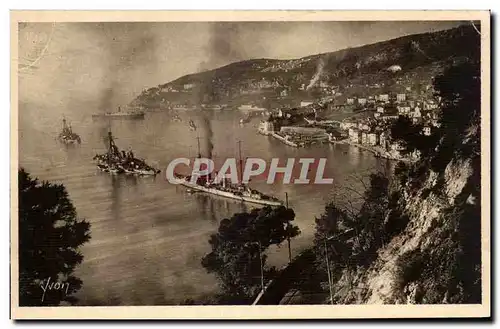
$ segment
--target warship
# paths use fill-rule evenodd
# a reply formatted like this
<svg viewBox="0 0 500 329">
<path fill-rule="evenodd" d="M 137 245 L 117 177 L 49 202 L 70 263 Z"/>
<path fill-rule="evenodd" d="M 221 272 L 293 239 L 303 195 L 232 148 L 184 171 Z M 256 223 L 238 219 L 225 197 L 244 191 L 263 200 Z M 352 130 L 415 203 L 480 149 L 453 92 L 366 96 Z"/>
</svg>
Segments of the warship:
<svg viewBox="0 0 500 329">
<path fill-rule="evenodd" d="M 222 178 L 220 181 L 216 181 L 214 176 L 213 178 L 210 174 L 197 177 L 191 181 L 192 177 L 174 172 L 174 182 L 188 188 L 188 192 L 192 193 L 193 191 L 202 192 L 245 202 L 264 205 L 275 206 L 279 206 L 283 205 L 283 201 L 251 188 L 246 184 L 240 183 L 234 184 L 226 178 Z M 198 157 L 201 157 L 199 141 L 198 137 Z M 242 167 L 241 156 L 241 150 L 240 153 L 240 172 Z"/>
<path fill-rule="evenodd" d="M 191 176 L 187 176 L 176 173 L 174 173 L 174 181 L 178 184 L 182 185 L 188 188 L 192 191 L 197 191 L 233 199 L 245 202 L 273 206 L 279 206 L 284 205 L 282 201 L 272 196 L 270 196 L 251 188 L 245 184 L 231 184 L 227 179 L 223 178 L 221 182 L 216 182 L 212 180 L 210 175 L 201 176 L 196 178 L 195 182 L 191 182 Z"/>
<path fill-rule="evenodd" d="M 145 114 L 144 111 L 125 111 L 123 112 L 119 106 L 117 112 L 109 112 L 98 114 L 91 115 L 93 119 L 107 118 L 114 119 L 144 119 Z"/>
<path fill-rule="evenodd" d="M 65 144 L 81 144 L 81 140 L 80 136 L 72 131 L 72 126 L 67 124 L 66 119 L 63 119 L 63 129 L 59 135 L 58 138 L 59 141 Z"/>
<path fill-rule="evenodd" d="M 94 156 L 93 160 L 97 162 L 97 167 L 102 171 L 114 174 L 144 175 L 154 176 L 160 173 L 161 171 L 150 166 L 142 159 L 136 158 L 131 150 L 127 152 L 123 150 L 119 150 L 114 141 L 111 131 L 108 131 L 108 149 L 106 153 Z"/>
</svg>

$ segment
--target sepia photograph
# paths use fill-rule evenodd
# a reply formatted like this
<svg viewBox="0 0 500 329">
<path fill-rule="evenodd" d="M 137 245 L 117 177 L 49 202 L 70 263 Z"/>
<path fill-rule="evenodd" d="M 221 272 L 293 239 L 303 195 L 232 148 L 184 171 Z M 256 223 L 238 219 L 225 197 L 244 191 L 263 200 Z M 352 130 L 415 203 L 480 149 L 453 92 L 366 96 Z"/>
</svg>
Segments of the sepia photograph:
<svg viewBox="0 0 500 329">
<path fill-rule="evenodd" d="M 11 102 L 11 317 L 16 318 L 159 318 L 267 319 L 271 318 L 490 317 L 490 13 L 486 11 L 338 12 L 76 12 L 12 12 L 11 17 Z"/>
</svg>

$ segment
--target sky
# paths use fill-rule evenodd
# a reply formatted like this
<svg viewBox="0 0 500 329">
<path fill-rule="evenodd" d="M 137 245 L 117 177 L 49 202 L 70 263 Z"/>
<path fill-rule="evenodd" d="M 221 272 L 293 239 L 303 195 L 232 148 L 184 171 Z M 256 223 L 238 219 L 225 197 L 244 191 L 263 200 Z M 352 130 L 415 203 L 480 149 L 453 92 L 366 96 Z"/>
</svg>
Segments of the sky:
<svg viewBox="0 0 500 329">
<path fill-rule="evenodd" d="M 462 22 L 446 21 L 437 22 L 411 21 L 404 22 L 390 21 L 370 22 L 200 22 L 130 23 L 126 22 L 92 23 L 21 23 L 19 27 L 18 59 L 19 63 L 19 101 L 47 106 L 54 104 L 66 107 L 79 101 L 89 102 L 100 108 L 114 107 L 128 103 L 144 89 L 168 82 L 184 75 L 225 65 L 236 61 L 259 58 L 290 59 L 383 41 L 406 35 L 448 29 L 457 26 Z"/>
</svg>

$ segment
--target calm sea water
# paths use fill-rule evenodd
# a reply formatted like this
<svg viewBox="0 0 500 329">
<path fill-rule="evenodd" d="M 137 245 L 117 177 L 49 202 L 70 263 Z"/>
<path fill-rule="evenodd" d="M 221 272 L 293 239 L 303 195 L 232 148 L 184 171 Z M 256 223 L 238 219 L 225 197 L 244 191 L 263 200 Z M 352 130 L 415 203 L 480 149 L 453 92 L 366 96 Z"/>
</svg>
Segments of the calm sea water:
<svg viewBox="0 0 500 329">
<path fill-rule="evenodd" d="M 162 176 L 137 178 L 122 176 L 112 176 L 98 171 L 92 161 L 94 154 L 106 151 L 103 137 L 110 126 L 120 148 L 127 150 L 131 147 L 135 154 L 158 168 L 165 169 L 169 162 L 176 157 L 194 157 L 198 154 L 196 136 L 207 137 L 201 119 L 192 112 L 181 113 L 182 122 L 172 122 L 170 114 L 162 112 L 147 113 L 144 120 L 128 121 L 94 122 L 88 114 L 73 114 L 70 118 L 73 128 L 82 137 L 82 145 L 68 148 L 54 140 L 61 129 L 61 117 L 39 115 L 43 109 L 20 103 L 19 138 L 19 161 L 33 176 L 65 185 L 80 217 L 85 218 L 91 223 L 92 240 L 81 248 L 84 260 L 75 273 L 85 283 L 77 295 L 81 305 L 160 305 L 171 304 L 213 292 L 218 289 L 216 278 L 201 267 L 200 260 L 209 250 L 208 237 L 217 230 L 219 221 L 237 212 L 248 210 L 253 206 L 222 198 L 200 194 L 187 194 L 185 188 L 168 184 Z M 238 140 L 242 141 L 242 155 L 270 159 L 277 156 L 282 159 L 304 157 L 327 158 L 325 176 L 334 178 L 334 185 L 268 185 L 258 178 L 250 184 L 265 193 L 270 193 L 283 199 L 286 191 L 289 196 L 289 204 L 296 212 L 296 223 L 303 233 L 292 241 L 292 253 L 296 254 L 311 243 L 314 232 L 314 219 L 321 214 L 334 189 L 344 185 L 358 189 L 357 181 L 350 178 L 352 174 L 367 172 L 388 165 L 386 161 L 375 158 L 369 153 L 343 145 L 324 145 L 301 149 L 291 148 L 256 132 L 257 119 L 243 126 L 238 125 L 242 114 L 235 112 L 211 113 L 208 120 L 213 134 L 213 156 L 216 161 L 238 156 Z M 269 250 L 269 263 L 279 266 L 285 264 L 288 258 L 287 246 Z M 195 132 L 189 130 L 187 123 L 192 118 L 200 128 Z"/>
</svg>

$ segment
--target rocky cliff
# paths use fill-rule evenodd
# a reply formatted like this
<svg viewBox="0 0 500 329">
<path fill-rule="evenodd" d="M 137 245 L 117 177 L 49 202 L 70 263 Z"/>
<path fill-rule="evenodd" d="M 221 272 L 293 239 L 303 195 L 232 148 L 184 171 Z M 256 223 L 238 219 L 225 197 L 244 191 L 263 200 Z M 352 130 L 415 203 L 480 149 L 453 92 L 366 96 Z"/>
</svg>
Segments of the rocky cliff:
<svg viewBox="0 0 500 329">
<path fill-rule="evenodd" d="M 481 285 L 482 264 L 481 259 L 481 225 L 480 86 L 478 62 L 450 69 L 437 84 L 444 98 L 441 110 L 441 129 L 436 133 L 435 144 L 431 143 L 420 161 L 407 167 L 401 165 L 395 174 L 395 182 L 392 191 L 397 198 L 385 216 L 386 235 L 392 238 L 378 249 L 375 261 L 368 267 L 353 267 L 343 270 L 334 288 L 335 294 L 334 298 L 337 303 L 420 303 L 429 304 L 452 303 L 480 303 L 482 298 Z M 402 225 L 403 229 L 399 233 L 391 235 L 387 232 L 387 223 L 391 220 Z"/>
</svg>

